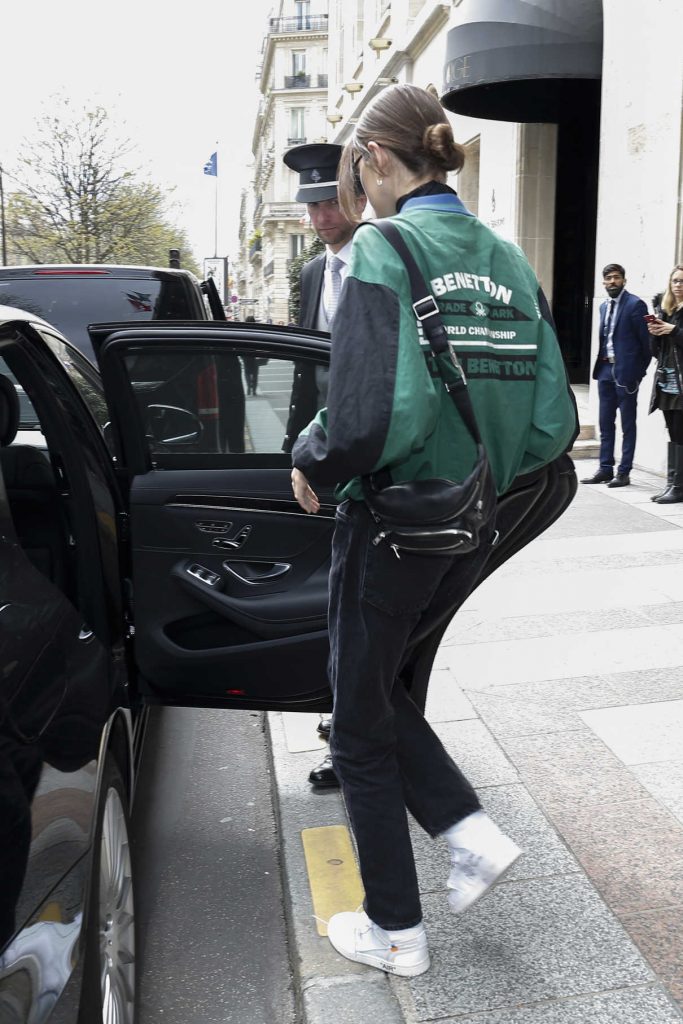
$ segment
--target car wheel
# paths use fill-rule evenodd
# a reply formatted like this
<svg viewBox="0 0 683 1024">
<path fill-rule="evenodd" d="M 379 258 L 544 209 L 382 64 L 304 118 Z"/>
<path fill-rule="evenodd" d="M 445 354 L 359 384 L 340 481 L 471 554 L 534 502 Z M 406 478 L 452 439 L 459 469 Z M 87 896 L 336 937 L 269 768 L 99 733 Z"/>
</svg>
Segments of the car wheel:
<svg viewBox="0 0 683 1024">
<path fill-rule="evenodd" d="M 135 928 L 133 876 L 130 846 L 130 822 L 127 807 L 127 796 L 120 773 L 111 755 L 107 755 L 103 776 L 94 841 L 83 985 L 83 995 L 80 1020 L 89 1024 L 135 1024 L 136 991 Z"/>
</svg>

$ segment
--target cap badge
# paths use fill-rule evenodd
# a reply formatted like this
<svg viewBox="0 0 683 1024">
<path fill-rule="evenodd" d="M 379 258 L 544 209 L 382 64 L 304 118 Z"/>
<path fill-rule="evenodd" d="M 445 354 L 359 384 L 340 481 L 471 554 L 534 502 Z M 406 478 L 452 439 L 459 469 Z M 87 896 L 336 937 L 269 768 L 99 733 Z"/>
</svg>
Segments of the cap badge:
<svg viewBox="0 0 683 1024">
<path fill-rule="evenodd" d="M 310 176 L 312 181 L 317 184 L 321 179 L 321 174 L 317 169 L 313 169 Z"/>
</svg>

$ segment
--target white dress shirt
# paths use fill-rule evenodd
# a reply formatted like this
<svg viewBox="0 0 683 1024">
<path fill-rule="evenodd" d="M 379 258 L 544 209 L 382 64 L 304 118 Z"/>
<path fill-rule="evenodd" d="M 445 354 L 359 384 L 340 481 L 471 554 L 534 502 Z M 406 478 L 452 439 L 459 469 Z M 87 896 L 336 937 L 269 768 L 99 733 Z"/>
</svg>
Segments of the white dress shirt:
<svg viewBox="0 0 683 1024">
<path fill-rule="evenodd" d="M 339 270 L 342 286 L 348 271 L 348 262 L 350 258 L 352 245 L 352 238 L 336 253 L 332 253 L 328 246 L 327 248 L 327 255 L 323 281 L 323 286 L 321 298 L 322 308 L 321 312 L 324 312 L 325 320 L 327 320 L 327 313 L 329 306 L 329 297 L 332 291 L 331 284 L 331 272 L 329 266 L 329 260 L 331 256 L 335 256 L 343 263 Z"/>
</svg>

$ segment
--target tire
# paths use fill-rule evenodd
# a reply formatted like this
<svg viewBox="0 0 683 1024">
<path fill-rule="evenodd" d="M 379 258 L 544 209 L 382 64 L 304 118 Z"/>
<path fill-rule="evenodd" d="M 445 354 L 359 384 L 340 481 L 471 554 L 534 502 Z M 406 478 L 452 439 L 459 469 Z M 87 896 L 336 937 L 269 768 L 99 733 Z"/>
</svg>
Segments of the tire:
<svg viewBox="0 0 683 1024">
<path fill-rule="evenodd" d="M 114 758 L 107 753 L 103 774 L 95 828 L 87 917 L 82 995 L 79 1017 L 80 1024 L 136 1024 L 136 936 L 132 863 L 130 848 L 130 823 L 126 790 Z"/>
</svg>

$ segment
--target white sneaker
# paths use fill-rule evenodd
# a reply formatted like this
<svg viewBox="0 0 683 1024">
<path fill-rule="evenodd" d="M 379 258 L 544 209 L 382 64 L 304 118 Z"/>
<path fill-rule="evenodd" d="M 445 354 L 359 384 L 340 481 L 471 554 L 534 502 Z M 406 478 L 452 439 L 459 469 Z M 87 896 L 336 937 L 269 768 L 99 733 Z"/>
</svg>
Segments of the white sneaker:
<svg viewBox="0 0 683 1024">
<path fill-rule="evenodd" d="M 389 973 L 405 977 L 417 976 L 428 970 L 430 963 L 425 927 L 422 923 L 411 928 L 387 931 L 372 922 L 364 912 L 341 912 L 332 916 L 328 923 L 328 936 L 332 945 L 343 956 L 350 960 L 369 965 Z"/>
<path fill-rule="evenodd" d="M 483 811 L 479 810 L 469 815 L 443 834 L 449 844 L 452 867 L 447 883 L 449 905 L 455 913 L 462 912 L 482 896 L 506 874 L 523 852 Z"/>
</svg>

